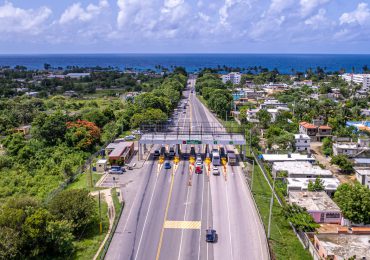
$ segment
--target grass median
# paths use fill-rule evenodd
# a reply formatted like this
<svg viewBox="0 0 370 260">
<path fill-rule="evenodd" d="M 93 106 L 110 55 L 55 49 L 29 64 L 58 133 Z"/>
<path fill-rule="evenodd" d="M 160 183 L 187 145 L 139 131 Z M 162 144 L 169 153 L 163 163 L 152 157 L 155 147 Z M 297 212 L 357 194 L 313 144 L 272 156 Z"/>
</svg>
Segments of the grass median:
<svg viewBox="0 0 370 260">
<path fill-rule="evenodd" d="M 273 211 L 271 225 L 271 237 L 269 241 L 273 256 L 271 257 L 274 259 L 294 260 L 298 259 L 303 260 L 308 260 L 312 258 L 309 252 L 305 250 L 293 231 L 288 221 L 284 218 L 282 209 L 275 198 L 274 200 Z M 253 182 L 253 195 L 254 197 L 266 230 L 267 232 L 269 211 L 271 195 L 271 190 L 259 167 L 255 167 Z"/>
</svg>

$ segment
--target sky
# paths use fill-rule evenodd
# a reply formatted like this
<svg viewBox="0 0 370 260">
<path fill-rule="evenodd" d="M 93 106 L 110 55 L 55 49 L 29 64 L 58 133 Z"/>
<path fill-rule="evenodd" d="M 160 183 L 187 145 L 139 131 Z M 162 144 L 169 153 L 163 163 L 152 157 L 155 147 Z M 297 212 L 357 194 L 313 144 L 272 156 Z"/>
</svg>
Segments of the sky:
<svg viewBox="0 0 370 260">
<path fill-rule="evenodd" d="M 52 1 L 48 0 L 0 0 L 0 53 L 5 54 L 70 53 L 360 53 L 370 53 L 370 0 L 79 0 Z"/>
</svg>

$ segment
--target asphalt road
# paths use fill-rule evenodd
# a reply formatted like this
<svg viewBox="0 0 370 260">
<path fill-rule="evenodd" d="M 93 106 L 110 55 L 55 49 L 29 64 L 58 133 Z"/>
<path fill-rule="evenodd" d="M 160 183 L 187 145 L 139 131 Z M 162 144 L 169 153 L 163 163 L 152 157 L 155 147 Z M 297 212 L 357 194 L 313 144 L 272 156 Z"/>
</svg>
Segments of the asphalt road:
<svg viewBox="0 0 370 260">
<path fill-rule="evenodd" d="M 208 175 L 206 171 L 201 174 L 194 174 L 194 169 L 190 166 L 188 161 L 181 161 L 177 167 L 172 164 L 172 169 L 164 169 L 155 159 L 150 159 L 145 162 L 141 172 L 142 176 L 136 190 L 131 192 L 131 196 L 127 199 L 125 208 L 105 259 L 131 259 L 135 260 L 160 259 L 236 259 L 268 259 L 268 252 L 263 228 L 260 222 L 250 194 L 243 178 L 242 170 L 240 166 L 229 167 L 219 176 Z M 217 119 L 204 107 L 194 94 L 187 91 L 184 96 L 189 96 L 189 105 L 186 114 L 180 113 L 175 124 L 180 125 L 189 122 L 196 124 L 203 124 L 216 123 Z M 207 227 L 212 227 L 217 230 L 219 239 L 216 244 L 205 243 L 205 231 Z M 191 145 L 182 145 L 181 149 L 189 151 Z M 196 149 L 203 149 L 199 145 Z"/>
</svg>

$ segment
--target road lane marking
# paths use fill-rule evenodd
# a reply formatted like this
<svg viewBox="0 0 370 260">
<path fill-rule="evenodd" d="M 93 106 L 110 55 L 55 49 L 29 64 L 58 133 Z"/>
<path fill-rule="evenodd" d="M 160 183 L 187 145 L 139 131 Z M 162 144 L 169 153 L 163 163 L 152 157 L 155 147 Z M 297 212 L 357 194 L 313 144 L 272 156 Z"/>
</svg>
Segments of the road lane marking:
<svg viewBox="0 0 370 260">
<path fill-rule="evenodd" d="M 187 207 L 189 203 L 188 204 L 188 200 L 190 188 L 189 186 L 187 190 L 186 202 L 185 207 L 184 220 L 185 222 L 187 211 Z M 181 259 L 182 242 L 183 240 L 183 231 L 182 229 L 181 236 L 179 250 L 178 260 L 179 259 Z"/>
<path fill-rule="evenodd" d="M 148 217 L 152 202 L 157 185 L 158 175 L 156 177 L 154 188 L 152 193 L 151 196 L 149 203 L 148 210 L 145 218 L 142 232 L 140 238 L 137 251 L 135 258 L 135 260 L 137 259 L 139 253 L 142 240 L 143 236 L 147 221 Z"/>
<path fill-rule="evenodd" d="M 173 186 L 174 182 L 174 175 L 171 175 L 171 182 L 170 189 L 167 201 L 166 209 L 165 210 L 165 214 L 163 222 L 162 230 L 161 231 L 160 238 L 157 250 L 156 260 L 159 260 L 161 248 L 163 240 L 164 231 L 165 227 L 164 228 L 167 217 L 169 208 L 172 195 Z"/>
<path fill-rule="evenodd" d="M 167 229 L 197 229 L 197 230 L 201 228 L 201 221 L 179 221 L 167 220 L 166 222 L 165 220 L 164 228 Z M 180 258 L 180 255 L 179 256 Z"/>
<path fill-rule="evenodd" d="M 235 259 L 233 257 L 233 247 L 232 249 L 233 243 L 232 245 L 231 229 L 230 215 L 229 206 L 229 201 L 227 187 L 227 183 L 225 183 L 226 188 L 225 190 L 226 196 L 227 212 L 228 220 L 229 236 L 230 243 L 231 255 L 231 259 Z"/>
<path fill-rule="evenodd" d="M 205 175 L 203 174 L 202 190 L 201 208 L 201 221 L 203 218 L 203 211 L 204 195 L 204 189 Z M 200 248 L 201 240 L 202 230 L 198 230 L 200 231 L 199 234 L 199 241 L 198 256 L 198 260 L 200 259 Z"/>
<path fill-rule="evenodd" d="M 207 194 L 207 227 L 209 227 L 209 211 L 210 205 L 209 207 L 210 203 L 209 199 L 210 187 L 210 182 L 209 180 L 207 187 L 208 185 Z M 206 243 L 207 244 L 206 257 L 207 257 L 206 259 L 208 260 L 209 256 L 208 255 L 209 245 L 210 244 Z"/>
</svg>

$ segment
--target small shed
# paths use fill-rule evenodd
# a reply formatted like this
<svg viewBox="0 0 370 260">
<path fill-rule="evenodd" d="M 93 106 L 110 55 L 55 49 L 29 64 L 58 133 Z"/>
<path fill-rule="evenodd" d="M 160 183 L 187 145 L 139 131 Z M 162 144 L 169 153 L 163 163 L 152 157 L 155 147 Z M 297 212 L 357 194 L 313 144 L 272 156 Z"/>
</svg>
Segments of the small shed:
<svg viewBox="0 0 370 260">
<path fill-rule="evenodd" d="M 99 172 L 105 172 L 107 170 L 107 166 L 108 160 L 106 159 L 101 159 L 97 161 L 96 166 L 96 171 Z"/>
</svg>

